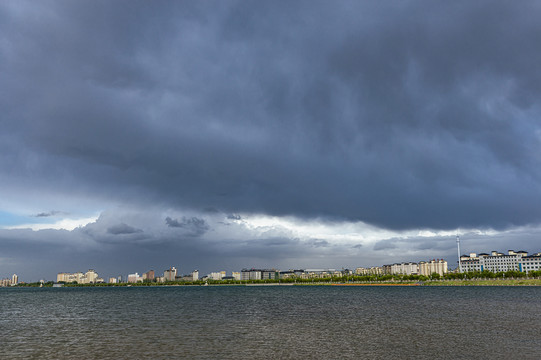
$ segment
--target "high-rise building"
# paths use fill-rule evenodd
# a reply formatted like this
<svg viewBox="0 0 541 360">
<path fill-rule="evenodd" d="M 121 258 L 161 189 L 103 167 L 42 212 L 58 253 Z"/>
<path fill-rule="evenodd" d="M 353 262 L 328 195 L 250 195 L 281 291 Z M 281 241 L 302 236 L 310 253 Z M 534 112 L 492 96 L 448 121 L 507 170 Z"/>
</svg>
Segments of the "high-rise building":
<svg viewBox="0 0 541 360">
<path fill-rule="evenodd" d="M 222 280 L 223 276 L 223 272 L 212 272 L 207 276 L 212 280 Z"/>
<path fill-rule="evenodd" d="M 177 269 L 174 267 L 172 267 L 164 271 L 164 277 L 165 281 L 175 281 L 177 274 Z"/>
<path fill-rule="evenodd" d="M 97 273 L 91 269 L 84 274 L 82 272 L 72 273 L 57 273 L 57 282 L 73 283 L 74 282 L 79 284 L 90 283 L 96 283 L 99 277 Z"/>
<path fill-rule="evenodd" d="M 85 278 L 84 283 L 88 283 L 91 284 L 96 283 L 99 276 L 98 275 L 93 269 L 89 269 L 85 274 Z"/>
<path fill-rule="evenodd" d="M 435 260 L 436 259 L 426 262 L 423 261 L 419 262 L 419 273 L 420 275 L 429 276 L 434 273 L 436 273 L 442 276 L 448 272 L 448 268 L 447 263 L 445 260 L 441 259 Z"/>
<path fill-rule="evenodd" d="M 137 273 L 133 273 L 135 274 L 128 274 L 127 278 L 127 282 L 129 283 L 133 283 L 142 282 L 143 280 L 143 278 Z"/>
<path fill-rule="evenodd" d="M 12 275 L 11 286 L 14 286 L 18 284 L 18 278 L 17 274 L 14 274 Z"/>
<path fill-rule="evenodd" d="M 409 262 L 405 263 L 398 263 L 390 265 L 383 265 L 383 269 L 384 273 L 389 274 L 415 275 L 419 274 L 419 268 L 417 263 Z"/>
<path fill-rule="evenodd" d="M 191 273 L 192 281 L 198 281 L 199 279 L 199 270 L 195 270 Z"/>
<path fill-rule="evenodd" d="M 262 270 L 260 269 L 242 269 L 241 272 L 241 280 L 261 280 L 262 278 Z"/>
<path fill-rule="evenodd" d="M 151 270 L 143 274 L 143 281 L 147 281 L 151 282 L 155 280 L 155 274 L 154 270 Z"/>
</svg>

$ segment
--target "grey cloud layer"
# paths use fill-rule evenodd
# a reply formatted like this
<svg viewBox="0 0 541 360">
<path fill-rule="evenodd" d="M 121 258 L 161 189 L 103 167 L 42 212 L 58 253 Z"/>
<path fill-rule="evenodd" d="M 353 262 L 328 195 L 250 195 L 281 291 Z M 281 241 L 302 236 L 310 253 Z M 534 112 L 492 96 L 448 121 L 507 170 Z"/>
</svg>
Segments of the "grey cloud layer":
<svg viewBox="0 0 541 360">
<path fill-rule="evenodd" d="M 54 279 L 58 271 L 83 271 L 92 267 L 105 277 L 123 275 L 137 271 L 141 273 L 150 269 L 161 272 L 170 266 L 176 266 L 182 274 L 198 268 L 204 274 L 217 270 L 236 271 L 246 267 L 273 267 L 281 269 L 326 267 L 335 268 L 379 265 L 404 261 L 419 261 L 434 258 L 445 258 L 452 268 L 456 257 L 455 236 L 413 237 L 394 237 L 374 243 L 356 244 L 349 242 L 342 243 L 323 238 L 300 238 L 285 229 L 275 226 L 248 229 L 243 222 L 225 223 L 227 214 L 216 214 L 206 217 L 195 217 L 205 222 L 217 235 L 210 231 L 196 237 L 181 227 L 169 227 L 161 216 L 151 211 L 142 210 L 135 213 L 105 212 L 94 222 L 71 231 L 61 230 L 10 230 L 0 229 L 0 242 L 2 249 L 0 256 L 0 277 L 5 277 L 16 271 L 23 281 L 36 281 L 42 278 Z M 462 248 L 464 253 L 496 250 L 505 252 L 508 248 L 539 252 L 538 229 L 525 227 L 508 232 L 489 236 L 471 232 L 462 234 Z M 194 217 L 186 215 L 184 219 L 193 219 Z M 127 224 L 137 224 L 139 229 Z"/>
<path fill-rule="evenodd" d="M 41 2 L 2 2 L 0 14 L 0 108 L 0 165 L 10 173 L 0 177 L 0 185 L 9 190 L 22 184 L 45 191 L 139 203 L 151 202 L 197 209 L 213 208 L 229 213 L 253 212 L 362 221 L 388 228 L 506 227 L 541 222 L 541 140 L 540 109 L 541 87 L 540 7 L 538 2 L 472 1 L 443 2 L 425 1 L 376 3 L 370 2 L 194 2 Z"/>
</svg>

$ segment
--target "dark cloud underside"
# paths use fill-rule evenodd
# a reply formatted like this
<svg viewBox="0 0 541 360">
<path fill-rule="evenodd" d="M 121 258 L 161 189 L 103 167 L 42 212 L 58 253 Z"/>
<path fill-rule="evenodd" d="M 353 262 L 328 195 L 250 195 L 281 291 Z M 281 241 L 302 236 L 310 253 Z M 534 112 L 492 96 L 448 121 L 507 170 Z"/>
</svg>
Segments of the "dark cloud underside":
<svg viewBox="0 0 541 360">
<path fill-rule="evenodd" d="M 44 191 L 140 203 L 148 202 L 236 213 L 250 212 L 363 221 L 388 228 L 449 228 L 473 226 L 498 228 L 541 222 L 541 133 L 539 100 L 541 96 L 540 2 L 479 1 L 321 2 L 131 2 L 13 1 L 0 4 L 0 109 L 0 164 L 10 175 L 0 177 L 0 183 L 6 190 L 22 183 Z"/>
</svg>

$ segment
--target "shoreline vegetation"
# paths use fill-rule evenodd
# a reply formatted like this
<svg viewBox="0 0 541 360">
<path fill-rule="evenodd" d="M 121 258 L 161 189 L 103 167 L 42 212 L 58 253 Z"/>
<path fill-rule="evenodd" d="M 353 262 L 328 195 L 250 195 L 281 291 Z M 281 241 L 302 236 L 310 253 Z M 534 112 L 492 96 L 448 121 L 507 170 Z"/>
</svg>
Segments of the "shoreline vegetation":
<svg viewBox="0 0 541 360">
<path fill-rule="evenodd" d="M 514 271 L 495 273 L 485 271 L 481 272 L 457 273 L 449 273 L 442 276 L 434 272 L 431 276 L 415 275 L 352 275 L 340 277 L 333 277 L 306 279 L 299 278 L 256 280 L 209 280 L 187 281 L 175 281 L 160 283 L 148 281 L 136 283 L 100 283 L 92 284 L 62 283 L 56 284 L 51 281 L 43 283 L 39 282 L 33 283 L 21 283 L 14 287 L 51 287 L 55 286 L 70 287 L 119 287 L 162 286 L 278 286 L 282 285 L 293 286 L 541 286 L 541 271 L 533 271 L 527 274 L 522 272 Z"/>
</svg>

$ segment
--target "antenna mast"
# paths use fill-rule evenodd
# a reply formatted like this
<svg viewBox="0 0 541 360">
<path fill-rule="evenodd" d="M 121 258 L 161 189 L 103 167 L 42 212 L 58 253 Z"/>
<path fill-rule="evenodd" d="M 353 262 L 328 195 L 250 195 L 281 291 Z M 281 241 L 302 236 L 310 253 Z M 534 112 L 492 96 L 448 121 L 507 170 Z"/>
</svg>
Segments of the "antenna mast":
<svg viewBox="0 0 541 360">
<path fill-rule="evenodd" d="M 456 241 L 457 245 L 458 263 L 459 269 L 459 273 L 462 273 L 461 260 L 460 243 L 460 238 L 457 230 Z"/>
</svg>

